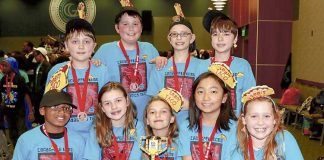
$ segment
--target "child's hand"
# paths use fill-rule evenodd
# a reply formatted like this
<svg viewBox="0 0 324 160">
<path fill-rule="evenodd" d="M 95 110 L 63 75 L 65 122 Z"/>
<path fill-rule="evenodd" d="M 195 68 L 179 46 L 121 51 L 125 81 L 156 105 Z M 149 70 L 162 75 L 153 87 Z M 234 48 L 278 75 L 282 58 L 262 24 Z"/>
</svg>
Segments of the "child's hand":
<svg viewBox="0 0 324 160">
<path fill-rule="evenodd" d="M 160 70 L 164 67 L 166 66 L 168 59 L 165 57 L 159 56 L 155 58 L 150 61 L 149 63 L 154 64 L 156 64 L 156 68 L 159 70 Z"/>
<path fill-rule="evenodd" d="M 101 61 L 98 59 L 91 59 L 91 63 L 95 65 L 96 66 L 100 66 L 101 65 Z"/>
</svg>

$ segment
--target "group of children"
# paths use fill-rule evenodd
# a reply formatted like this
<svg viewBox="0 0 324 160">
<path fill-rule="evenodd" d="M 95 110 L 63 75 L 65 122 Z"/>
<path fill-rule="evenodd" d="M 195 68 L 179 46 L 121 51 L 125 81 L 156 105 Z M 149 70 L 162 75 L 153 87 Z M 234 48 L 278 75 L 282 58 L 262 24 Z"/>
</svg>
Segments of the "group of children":
<svg viewBox="0 0 324 160">
<path fill-rule="evenodd" d="M 126 9 L 116 16 L 115 23 L 115 28 L 121 39 L 117 41 L 105 44 L 100 47 L 93 58 L 101 61 L 102 65 L 97 66 L 92 63 L 90 58 L 96 46 L 95 33 L 91 25 L 86 20 L 75 19 L 68 22 L 66 28 L 65 48 L 71 53 L 71 61 L 59 64 L 53 67 L 49 73 L 47 82 L 46 91 L 41 101 L 40 112 L 45 118 L 44 124 L 25 133 L 19 138 L 15 149 L 13 159 L 41 159 L 45 158 L 56 159 L 112 159 L 116 160 L 137 159 L 148 159 L 152 156 L 156 159 L 245 159 L 304 159 L 294 138 L 289 132 L 282 129 L 281 118 L 276 105 L 269 96 L 273 93 L 270 87 L 256 85 L 249 63 L 243 59 L 231 56 L 232 47 L 236 45 L 238 33 L 236 23 L 229 18 L 216 10 L 209 11 L 204 17 L 204 26 L 211 35 L 215 56 L 207 60 L 200 60 L 189 55 L 194 47 L 195 36 L 190 22 L 182 16 L 176 16 L 170 26 L 167 38 L 173 48 L 173 55 L 169 60 L 159 56 L 157 50 L 149 43 L 138 41 L 142 31 L 142 20 L 140 15 L 136 10 Z M 166 145 L 161 145 L 162 139 L 158 139 L 159 144 L 153 144 L 154 136 L 167 138 Z M 158 145 L 158 150 L 164 147 L 166 151 L 157 156 L 153 145 Z M 158 92 L 165 88 L 170 91 L 164 96 Z M 152 144 L 143 144 L 143 135 L 145 140 L 151 140 Z M 146 145 L 148 152 L 140 149 Z M 153 59 L 156 64 L 150 64 Z"/>
</svg>

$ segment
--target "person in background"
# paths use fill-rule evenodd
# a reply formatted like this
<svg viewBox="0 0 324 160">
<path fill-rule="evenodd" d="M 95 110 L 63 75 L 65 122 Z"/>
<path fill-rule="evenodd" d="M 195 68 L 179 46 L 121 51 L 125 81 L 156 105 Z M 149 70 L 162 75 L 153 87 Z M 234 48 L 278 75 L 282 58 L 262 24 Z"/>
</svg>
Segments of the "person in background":
<svg viewBox="0 0 324 160">
<path fill-rule="evenodd" d="M 16 142 L 18 138 L 22 133 L 26 131 L 25 120 L 25 116 L 28 112 L 27 118 L 30 122 L 34 121 L 34 111 L 28 91 L 27 86 L 24 79 L 20 76 L 18 68 L 18 64 L 15 58 L 9 57 L 1 61 L 2 74 L 3 72 L 4 76 L 0 82 L 0 89 L 2 100 L 1 106 L 4 107 L 3 111 L 4 115 L 4 119 L 8 122 L 10 139 L 15 147 Z M 27 104 L 28 108 L 25 108 L 25 99 Z"/>
</svg>

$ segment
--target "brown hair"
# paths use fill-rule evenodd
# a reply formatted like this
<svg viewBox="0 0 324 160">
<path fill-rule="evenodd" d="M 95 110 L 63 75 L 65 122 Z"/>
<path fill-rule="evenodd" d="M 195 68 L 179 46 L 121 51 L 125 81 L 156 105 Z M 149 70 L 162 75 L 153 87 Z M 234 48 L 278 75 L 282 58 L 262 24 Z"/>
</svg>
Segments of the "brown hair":
<svg viewBox="0 0 324 160">
<path fill-rule="evenodd" d="M 243 153 L 244 159 L 249 159 L 248 148 L 248 140 L 249 134 L 242 121 L 242 119 L 246 113 L 247 111 L 248 104 L 255 101 L 262 102 L 262 101 L 267 102 L 272 104 L 273 114 L 274 112 L 274 118 L 276 122 L 276 123 L 273 130 L 265 142 L 264 154 L 263 158 L 266 159 L 274 159 L 275 151 L 277 144 L 275 137 L 278 132 L 282 132 L 283 134 L 283 127 L 281 123 L 281 116 L 280 112 L 276 111 L 275 106 L 273 102 L 270 97 L 261 97 L 249 101 L 244 104 L 245 107 L 242 107 L 241 113 L 242 113 L 239 118 L 237 128 L 237 139 L 239 143 L 238 144 Z"/>
<path fill-rule="evenodd" d="M 169 133 L 168 138 L 173 140 L 178 137 L 178 134 L 179 132 L 176 120 L 176 116 L 174 114 L 170 105 L 163 99 L 157 96 L 154 97 L 152 97 L 149 102 L 148 102 L 144 111 L 144 119 L 143 119 L 145 127 L 146 135 L 148 136 L 152 136 L 153 134 L 152 128 L 147 124 L 147 118 L 148 110 L 151 104 L 155 101 L 161 101 L 168 105 L 169 106 L 169 110 L 171 113 L 171 115 L 175 117 L 174 121 L 169 127 Z"/>
<path fill-rule="evenodd" d="M 124 136 L 127 136 L 127 130 L 134 129 L 135 129 L 134 121 L 135 119 L 135 107 L 128 96 L 126 91 L 120 83 L 116 82 L 109 82 L 101 88 L 101 89 L 98 96 L 98 105 L 95 110 L 95 115 L 96 117 L 95 122 L 96 134 L 98 142 L 101 147 L 107 147 L 112 145 L 112 140 L 113 128 L 112 124 L 111 119 L 107 117 L 105 113 L 102 111 L 101 100 L 104 93 L 114 90 L 118 90 L 122 91 L 125 98 L 130 102 L 126 112 L 126 117 L 125 121 L 124 130 L 123 129 Z"/>
<path fill-rule="evenodd" d="M 206 72 L 202 74 L 194 81 L 194 83 L 192 87 L 192 91 L 191 96 L 189 102 L 189 128 L 192 129 L 199 129 L 202 127 L 199 123 L 199 119 L 201 115 L 201 111 L 200 110 L 197 106 L 195 102 L 195 94 L 197 87 L 202 80 L 210 77 L 212 78 L 220 84 L 224 92 L 224 96 L 226 93 L 227 97 L 227 98 L 226 102 L 221 104 L 219 116 L 214 118 L 217 118 L 216 123 L 216 127 L 220 129 L 228 130 L 230 129 L 229 125 L 230 121 L 230 119 L 235 120 L 237 120 L 231 105 L 231 100 L 230 91 L 226 86 L 225 84 L 218 76 L 211 72 Z"/>
<path fill-rule="evenodd" d="M 126 14 L 131 17 L 136 18 L 138 18 L 140 21 L 142 26 L 143 26 L 142 17 L 139 12 L 131 8 L 126 8 L 128 9 L 125 9 L 118 13 L 115 17 L 115 24 L 118 24 L 121 20 L 122 16 Z"/>
<path fill-rule="evenodd" d="M 237 37 L 238 31 L 238 27 L 236 23 L 230 19 L 229 18 L 217 17 L 219 18 L 214 18 L 211 23 L 210 32 L 212 35 L 214 31 L 215 33 L 217 29 L 220 31 L 230 31 L 233 35 L 234 33 L 234 37 Z"/>
</svg>

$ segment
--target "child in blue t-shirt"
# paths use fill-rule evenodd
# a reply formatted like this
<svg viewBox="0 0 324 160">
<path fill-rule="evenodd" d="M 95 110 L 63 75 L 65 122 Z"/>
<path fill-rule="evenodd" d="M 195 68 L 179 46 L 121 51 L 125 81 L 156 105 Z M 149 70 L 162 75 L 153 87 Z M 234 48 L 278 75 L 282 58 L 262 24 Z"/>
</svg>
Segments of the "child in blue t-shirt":
<svg viewBox="0 0 324 160">
<path fill-rule="evenodd" d="M 228 68 L 222 66 L 225 65 L 221 63 L 212 65 L 216 67 L 209 67 L 210 71 L 202 74 L 196 79 L 192 87 L 192 92 L 189 104 L 189 121 L 183 122 L 180 126 L 180 140 L 182 147 L 179 151 L 179 155 L 186 159 L 200 160 L 203 159 L 210 159 L 214 160 L 219 159 L 230 159 L 229 154 L 235 147 L 236 139 L 235 135 L 236 127 L 236 118 L 232 108 L 229 87 L 235 87 L 235 80 Z"/>
<path fill-rule="evenodd" d="M 70 52 L 71 58 L 70 56 L 71 61 L 61 63 L 57 64 L 49 71 L 47 79 L 47 85 L 45 89 L 45 92 L 50 89 L 63 89 L 71 95 L 73 102 L 78 108 L 73 110 L 71 117 L 67 125 L 68 128 L 81 134 L 86 139 L 89 135 L 89 131 L 94 120 L 94 111 L 97 104 L 97 98 L 100 88 L 109 81 L 109 74 L 107 67 L 103 65 L 97 66 L 91 63 L 90 60 L 91 55 L 94 51 L 96 44 L 95 31 L 90 23 L 83 19 L 72 19 L 66 24 L 65 45 L 66 51 Z"/>
<path fill-rule="evenodd" d="M 13 156 L 13 160 L 21 160 L 52 159 L 79 160 L 82 159 L 85 143 L 85 139 L 76 132 L 65 127 L 66 123 L 68 122 L 72 112 L 76 107 L 72 102 L 72 100 L 69 94 L 65 92 L 56 90 L 51 90 L 44 94 L 40 103 L 40 108 L 39 110 L 41 115 L 44 116 L 45 122 L 44 124 L 28 131 L 21 135 L 18 140 L 15 148 Z"/>
<path fill-rule="evenodd" d="M 99 93 L 98 98 L 99 103 L 95 111 L 96 118 L 95 122 L 95 126 L 90 131 L 90 136 L 87 140 L 85 149 L 84 154 L 84 158 L 92 160 L 105 159 L 116 159 L 118 158 L 124 160 L 129 159 L 134 160 L 141 159 L 141 151 L 139 145 L 139 140 L 141 136 L 145 135 L 144 131 L 144 127 L 142 122 L 135 119 L 136 114 L 134 106 L 129 96 L 126 91 L 120 83 L 114 82 L 110 82 L 103 86 Z"/>
<path fill-rule="evenodd" d="M 211 42 L 213 49 L 212 57 L 208 60 L 203 64 L 201 64 L 201 67 L 206 68 L 212 63 L 217 62 L 221 62 L 227 64 L 230 68 L 234 75 L 237 82 L 236 88 L 230 90 L 232 98 L 232 106 L 235 113 L 237 117 L 239 116 L 241 107 L 241 96 L 243 92 L 256 85 L 256 82 L 250 65 L 248 61 L 242 58 L 231 56 L 232 49 L 237 47 L 238 35 L 238 27 L 236 23 L 231 19 L 227 16 L 221 12 L 216 10 L 209 10 L 203 18 L 203 25 L 205 29 L 211 36 Z"/>
<path fill-rule="evenodd" d="M 126 8 L 116 15 L 115 20 L 115 31 L 120 35 L 120 40 L 104 44 L 98 49 L 93 58 L 99 60 L 104 64 L 110 69 L 109 76 L 112 81 L 120 82 L 129 94 L 136 107 L 137 111 L 137 118 L 142 119 L 143 117 L 144 109 L 150 97 L 146 94 L 148 86 L 148 82 L 151 72 L 155 68 L 155 64 L 151 63 L 152 59 L 156 61 L 156 65 L 159 69 L 165 64 L 167 60 L 165 57 L 161 57 L 155 47 L 151 43 L 138 41 L 142 33 L 142 18 L 140 14 L 135 9 L 131 8 Z"/>
<path fill-rule="evenodd" d="M 181 157 L 178 157 L 178 151 L 180 147 L 181 149 L 180 142 L 178 136 L 179 133 L 175 115 L 172 109 L 172 105 L 174 105 L 176 101 L 173 101 L 177 98 L 173 98 L 172 102 L 167 100 L 171 100 L 165 97 L 168 92 L 165 92 L 164 96 L 159 95 L 154 97 L 149 101 L 145 110 L 144 119 L 144 123 L 146 132 L 146 136 L 153 136 L 164 137 L 168 138 L 168 141 L 164 143 L 163 147 L 167 146 L 168 149 L 155 158 L 157 159 L 181 159 Z M 145 159 L 149 159 L 148 158 L 147 154 L 143 153 L 145 154 Z M 167 90 L 171 91 L 170 89 Z M 175 93 L 177 92 L 172 92 Z"/>
<path fill-rule="evenodd" d="M 273 89 L 267 86 L 256 86 L 246 91 L 242 96 L 243 107 L 238 121 L 237 130 L 237 137 L 239 146 L 232 155 L 232 159 L 238 160 L 242 159 L 253 159 L 257 160 L 270 159 L 286 159 L 303 160 L 303 157 L 296 141 L 292 134 L 282 128 L 281 115 L 275 103 L 270 96 L 274 93 Z"/>
</svg>

